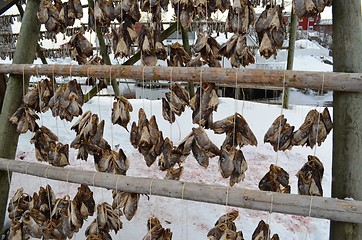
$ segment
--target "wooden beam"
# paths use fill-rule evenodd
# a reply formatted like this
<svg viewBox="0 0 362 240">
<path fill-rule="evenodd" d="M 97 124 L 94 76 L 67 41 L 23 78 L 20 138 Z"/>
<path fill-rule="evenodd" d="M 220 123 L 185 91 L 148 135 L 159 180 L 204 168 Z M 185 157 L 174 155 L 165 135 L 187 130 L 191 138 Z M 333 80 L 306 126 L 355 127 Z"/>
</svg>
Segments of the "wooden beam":
<svg viewBox="0 0 362 240">
<path fill-rule="evenodd" d="M 71 71 L 72 76 L 82 76 L 107 77 L 111 74 L 113 78 L 120 78 L 141 80 L 144 73 L 145 79 L 152 80 L 170 80 L 170 75 L 172 70 L 172 80 L 178 82 L 190 82 L 199 83 L 202 69 L 202 81 L 207 82 L 229 84 L 235 87 L 235 77 L 238 76 L 238 87 L 243 88 L 249 88 L 270 86 L 275 87 L 290 87 L 306 89 L 307 88 L 318 90 L 322 89 L 327 90 L 347 92 L 362 92 L 362 73 L 315 72 L 283 70 L 249 69 L 221 68 L 205 68 L 183 67 L 163 67 L 157 66 L 153 67 L 145 66 L 122 66 L 124 65 L 110 66 L 58 65 L 0 64 L 0 73 L 4 73 L 23 74 L 23 70 L 26 75 L 35 75 L 38 73 L 41 75 L 46 75 L 54 73 L 59 76 L 68 76 Z"/>
<path fill-rule="evenodd" d="M 216 204 L 225 205 L 227 200 L 228 206 L 265 211 L 270 211 L 272 201 L 272 208 L 273 212 L 305 216 L 310 216 L 316 218 L 321 218 L 339 221 L 358 222 L 362 222 L 362 201 L 344 200 L 320 197 L 260 191 L 241 188 L 220 186 L 178 181 L 158 179 L 134 177 L 105 173 L 57 167 L 39 163 L 22 161 L 3 159 L 0 158 L 0 169 L 12 172 L 25 173 L 36 176 L 51 179 L 95 186 L 110 189 L 115 189 L 127 192 L 131 192 L 143 194 L 150 194 L 150 188 L 152 188 L 152 195 Z"/>
<path fill-rule="evenodd" d="M 361 106 L 362 98 L 362 93 L 334 92 L 333 99 L 333 129 L 333 153 L 332 176 L 332 197 L 343 198 L 349 197 L 358 200 L 362 200 L 362 190 L 361 186 L 362 176 L 362 110 Z M 362 50 L 361 46 L 362 36 L 362 21 L 361 17 L 362 5 L 361 0 L 338 0 L 333 2 L 333 57 L 334 61 L 333 72 L 362 72 Z M 362 240 L 362 224 L 347 223 L 349 221 L 332 221 L 330 229 L 330 240 Z"/>
</svg>

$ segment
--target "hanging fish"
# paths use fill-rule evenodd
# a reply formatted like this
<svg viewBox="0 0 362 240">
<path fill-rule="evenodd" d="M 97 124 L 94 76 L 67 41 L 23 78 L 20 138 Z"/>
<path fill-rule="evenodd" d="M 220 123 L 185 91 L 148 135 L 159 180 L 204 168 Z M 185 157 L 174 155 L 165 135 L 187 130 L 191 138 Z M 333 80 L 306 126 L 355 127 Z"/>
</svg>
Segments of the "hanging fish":
<svg viewBox="0 0 362 240">
<path fill-rule="evenodd" d="M 302 195 L 306 195 L 323 196 L 323 191 L 321 182 L 323 177 L 324 169 L 322 162 L 315 156 L 309 155 L 308 158 L 308 162 L 304 164 L 304 166 L 300 169 L 296 175 L 298 178 L 298 193 Z"/>
<path fill-rule="evenodd" d="M 269 191 L 286 193 L 290 193 L 289 176 L 289 174 L 282 168 L 271 163 L 269 172 L 260 180 L 259 185 L 259 189 L 263 191 Z"/>
</svg>

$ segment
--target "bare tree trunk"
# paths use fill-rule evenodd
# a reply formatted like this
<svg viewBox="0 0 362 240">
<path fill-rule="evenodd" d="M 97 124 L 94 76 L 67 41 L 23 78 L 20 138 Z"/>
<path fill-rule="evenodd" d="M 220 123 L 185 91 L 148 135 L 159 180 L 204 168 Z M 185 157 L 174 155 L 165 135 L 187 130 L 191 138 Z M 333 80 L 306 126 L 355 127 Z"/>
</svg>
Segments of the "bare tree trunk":
<svg viewBox="0 0 362 240">
<path fill-rule="evenodd" d="M 296 14 L 294 13 L 294 9 L 292 6 L 291 15 L 291 19 L 289 33 L 289 44 L 288 51 L 287 66 L 287 70 L 293 70 L 294 57 L 295 47 L 296 37 L 297 23 L 298 23 Z M 284 90 L 283 99 L 283 106 L 281 106 L 285 109 L 288 109 L 289 101 L 289 93 L 290 89 L 289 88 L 285 88 Z"/>
<path fill-rule="evenodd" d="M 8 121 L 11 116 L 22 103 L 23 85 L 23 76 L 19 75 L 10 75 L 5 95 L 2 111 L 0 117 L 0 157 L 11 159 L 14 159 L 16 152 L 18 141 L 18 134 L 16 131 L 16 127 Z M 39 37 L 40 25 L 36 15 L 40 1 L 38 0 L 28 0 L 17 43 L 13 63 L 20 64 L 29 64 L 34 61 L 36 48 Z M 7 201 L 9 192 L 9 185 L 7 171 L 0 171 L 0 225 L 2 229 L 4 223 L 4 219 L 6 212 Z M 25 76 L 25 89 L 28 85 L 29 77 Z"/>
<path fill-rule="evenodd" d="M 361 188 L 362 176 L 362 110 L 361 106 L 362 100 L 362 93 L 334 92 L 333 104 L 334 108 L 333 158 L 332 173 L 332 197 L 341 199 L 348 198 L 352 198 L 356 200 L 362 200 L 362 190 Z M 334 72 L 362 72 L 362 50 L 361 46 L 362 38 L 362 21 L 361 17 L 362 5 L 361 0 L 335 0 L 333 3 L 333 40 Z M 331 221 L 330 239 L 335 240 L 362 240 L 362 224 L 357 224 Z"/>
</svg>

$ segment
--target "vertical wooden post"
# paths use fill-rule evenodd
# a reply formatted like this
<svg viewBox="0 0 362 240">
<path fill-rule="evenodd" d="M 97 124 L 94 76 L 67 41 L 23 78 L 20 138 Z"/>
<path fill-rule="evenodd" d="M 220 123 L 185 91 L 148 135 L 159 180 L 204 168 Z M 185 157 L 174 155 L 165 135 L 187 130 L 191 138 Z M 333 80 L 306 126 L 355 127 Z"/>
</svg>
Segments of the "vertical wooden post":
<svg viewBox="0 0 362 240">
<path fill-rule="evenodd" d="M 1 114 L 0 117 L 0 157 L 11 159 L 15 158 L 19 134 L 16 131 L 16 126 L 10 123 L 9 119 L 16 110 L 22 104 L 23 86 L 23 76 L 19 75 L 10 75 L 9 82 L 8 82 Z M 36 15 L 39 6 L 40 0 L 28 0 L 18 39 L 14 56 L 13 63 L 20 64 L 29 64 L 34 61 L 36 48 L 39 37 L 40 29 L 40 24 Z M 7 202 L 9 192 L 8 171 L 0 171 L 0 227 L 2 229 L 6 212 Z M 25 88 L 28 85 L 29 77 L 25 77 Z"/>
<path fill-rule="evenodd" d="M 332 197 L 337 198 L 352 198 L 358 200 L 362 200 L 362 187 L 361 189 L 362 176 L 362 93 L 350 93 L 334 92 L 333 100 L 334 112 L 333 117 L 334 123 L 333 146 L 332 185 Z M 334 72 L 362 72 L 362 49 L 361 45 L 362 39 L 362 20 L 361 16 L 362 6 L 361 0 L 335 0 L 333 3 L 333 38 Z M 332 221 L 330 231 L 330 239 L 335 240 L 362 240 L 362 224 L 356 224 Z"/>
<path fill-rule="evenodd" d="M 190 56 L 192 59 L 192 54 L 191 49 L 189 43 L 189 38 L 187 30 L 186 30 L 182 27 L 181 26 L 182 38 L 183 42 L 183 46 L 185 50 Z M 194 95 L 194 84 L 192 83 L 188 83 L 189 93 L 191 99 Z"/>
<path fill-rule="evenodd" d="M 287 66 L 287 70 L 293 70 L 294 57 L 295 47 L 296 36 L 297 24 L 298 23 L 296 14 L 294 13 L 294 9 L 292 6 L 291 13 L 291 19 L 289 31 L 289 44 L 288 51 Z M 283 101 L 283 108 L 288 109 L 289 95 L 289 88 L 285 88 L 284 90 Z"/>
</svg>

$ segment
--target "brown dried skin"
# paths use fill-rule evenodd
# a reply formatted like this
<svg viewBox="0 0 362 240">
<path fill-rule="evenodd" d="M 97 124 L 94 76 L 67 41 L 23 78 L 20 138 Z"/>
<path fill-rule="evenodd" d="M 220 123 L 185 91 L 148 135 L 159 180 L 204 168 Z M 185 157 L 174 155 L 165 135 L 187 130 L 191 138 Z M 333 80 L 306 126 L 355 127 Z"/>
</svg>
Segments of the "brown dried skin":
<svg viewBox="0 0 362 240">
<path fill-rule="evenodd" d="M 278 4 L 274 7 L 270 7 L 264 10 L 255 24 L 255 29 L 258 35 L 259 43 L 260 47 L 259 48 L 260 54 L 267 59 L 274 55 L 274 57 L 277 53 L 277 49 L 281 49 L 285 35 L 285 27 L 283 21 L 282 13 L 282 9 Z"/>
<path fill-rule="evenodd" d="M 192 152 L 194 157 L 197 161 L 202 167 L 207 168 L 209 164 L 209 158 L 206 152 L 205 152 L 200 148 L 196 142 L 193 142 L 192 147 L 191 146 Z"/>
<path fill-rule="evenodd" d="M 230 177 L 230 181 L 229 182 L 231 187 L 237 183 L 244 180 L 245 176 L 245 173 L 248 168 L 246 160 L 241 150 L 237 150 L 237 151 L 233 160 L 234 169 L 233 170 Z"/>
<path fill-rule="evenodd" d="M 168 64 L 169 66 L 178 67 L 183 67 L 187 65 L 187 64 L 191 59 L 191 58 L 184 48 L 180 43 L 177 42 L 169 46 L 169 51 L 170 59 L 168 60 Z"/>
<path fill-rule="evenodd" d="M 323 191 L 321 182 L 323 177 L 324 169 L 322 162 L 316 157 L 309 154 L 308 158 L 308 162 L 304 164 L 304 166 L 300 169 L 296 175 L 298 178 L 298 193 L 302 195 L 306 195 L 323 196 Z"/>
<path fill-rule="evenodd" d="M 66 119 L 68 121 L 72 121 L 73 118 L 82 114 L 83 97 L 83 93 L 80 86 L 76 81 L 77 80 L 73 80 L 66 84 L 60 85 L 57 89 L 53 97 L 49 101 L 49 106 L 52 110 L 52 114 L 54 117 L 58 116 L 62 119 Z"/>
<path fill-rule="evenodd" d="M 220 171 L 223 178 L 227 178 L 230 177 L 234 169 L 234 163 L 233 163 L 235 156 L 237 150 L 234 147 L 226 146 L 225 147 L 221 147 L 221 152 L 218 163 L 219 165 L 219 171 Z"/>
<path fill-rule="evenodd" d="M 53 87 L 55 83 L 56 82 L 46 79 L 42 79 L 42 80 L 38 82 L 34 88 L 30 91 L 27 92 L 23 98 L 24 106 L 27 107 L 31 108 L 38 112 L 44 112 L 48 110 L 49 108 L 48 104 L 50 99 L 54 94 Z"/>
<path fill-rule="evenodd" d="M 226 22 L 226 31 L 230 32 L 239 33 L 243 35 L 249 33 L 249 27 L 250 25 L 254 25 L 255 17 L 255 12 L 253 6 L 249 3 L 251 2 L 247 1 L 234 0 L 233 6 L 229 6 L 229 11 Z"/>
<path fill-rule="evenodd" d="M 130 120 L 130 112 L 134 111 L 132 106 L 126 98 L 122 96 L 117 96 L 115 102 L 113 102 L 112 115 L 111 114 L 112 123 L 114 124 L 118 124 L 125 128 L 128 132 L 127 126 Z"/>
<path fill-rule="evenodd" d="M 12 124 L 16 124 L 17 126 L 17 132 L 21 134 L 21 133 L 25 133 L 29 130 L 34 133 L 39 127 L 36 121 L 39 117 L 31 108 L 25 107 L 19 107 L 9 120 Z"/>
<path fill-rule="evenodd" d="M 198 128 L 192 128 L 192 130 L 194 134 L 194 139 L 196 144 L 211 157 L 220 155 L 220 151 L 218 147 L 213 143 L 212 142 L 207 135 L 207 133 L 203 130 L 204 129 L 200 127 Z"/>
<path fill-rule="evenodd" d="M 308 141 L 312 131 L 313 124 L 317 122 L 318 122 L 319 115 L 318 111 L 314 110 L 310 110 L 312 111 L 309 111 L 303 123 L 300 127 L 293 135 L 293 137 L 292 144 L 298 146 L 304 146 Z M 316 142 L 316 135 L 314 135 L 314 140 L 312 140 L 312 144 L 315 140 Z"/>
<path fill-rule="evenodd" d="M 184 155 L 189 155 L 192 147 L 192 145 L 194 141 L 194 134 L 192 130 L 185 138 L 184 138 L 178 146 L 177 148 L 180 153 Z"/>
<path fill-rule="evenodd" d="M 293 132 L 294 130 L 294 126 L 290 126 L 287 122 L 287 119 L 283 116 L 285 115 L 280 115 L 280 116 L 276 118 L 272 124 L 272 125 L 264 136 L 264 142 L 269 142 L 273 147 L 274 151 L 284 151 L 290 149 L 293 145 L 293 140 L 295 136 Z"/>
<path fill-rule="evenodd" d="M 239 214 L 240 213 L 236 210 L 234 210 L 228 213 L 223 215 L 216 221 L 215 226 L 219 225 L 219 224 L 231 222 L 235 221 Z"/>
<path fill-rule="evenodd" d="M 97 114 L 93 114 L 89 111 L 84 113 L 80 119 L 70 128 L 76 131 L 77 135 L 70 145 L 72 148 L 79 149 L 78 156 L 76 157 L 86 160 L 88 156 L 88 154 L 93 155 L 97 155 L 98 160 L 102 158 L 102 151 L 111 151 L 111 148 L 107 141 L 103 138 L 104 124 L 104 120 L 99 122 L 99 118 Z"/>
<path fill-rule="evenodd" d="M 132 53 L 132 44 L 136 42 L 138 37 L 136 31 L 135 33 L 132 23 L 129 21 L 127 21 L 122 23 L 117 32 L 113 29 L 112 28 L 113 42 L 113 50 L 115 54 L 115 58 L 119 57 L 121 58 L 125 57 L 129 57 Z"/>
<path fill-rule="evenodd" d="M 219 64 L 218 60 L 221 60 L 221 56 L 219 54 L 219 50 L 221 46 L 220 46 L 216 40 L 209 35 L 209 33 L 204 31 L 204 32 L 199 33 L 196 42 L 194 46 L 194 49 L 196 53 L 200 53 L 204 61 L 211 67 L 221 67 L 220 62 Z"/>
<path fill-rule="evenodd" d="M 205 127 L 206 129 L 211 128 L 213 123 L 212 116 L 212 112 L 217 110 L 219 102 L 218 96 L 216 90 L 215 84 L 203 83 L 201 89 L 199 87 L 194 97 L 190 101 L 189 105 L 193 111 L 192 117 L 194 124 L 198 124 Z"/>
<path fill-rule="evenodd" d="M 109 150 L 101 151 L 99 155 L 97 154 L 94 155 L 95 166 L 97 171 L 123 175 L 126 175 L 126 171 L 127 171 L 129 167 L 129 163 L 128 159 L 124 153 L 122 149 L 120 149 L 119 152 L 113 151 L 114 150 Z"/>
<path fill-rule="evenodd" d="M 164 98 L 162 98 L 162 114 L 165 120 L 171 123 L 175 122 L 175 114 L 172 110 L 169 102 Z"/>
<path fill-rule="evenodd" d="M 180 178 L 183 171 L 183 166 L 181 166 L 177 168 L 171 168 L 167 170 L 167 173 L 164 179 L 173 180 L 177 180 L 177 182 Z"/>
<path fill-rule="evenodd" d="M 221 239 L 221 238 L 226 230 L 228 229 L 227 225 L 224 223 L 220 224 L 218 224 L 208 232 L 207 236 L 209 240 L 217 240 Z"/>
<path fill-rule="evenodd" d="M 289 174 L 282 168 L 272 164 L 271 163 L 269 172 L 260 180 L 259 185 L 259 189 L 263 191 L 270 191 L 275 192 L 290 193 L 289 178 Z"/>
<path fill-rule="evenodd" d="M 333 123 L 329 112 L 327 107 L 326 107 L 321 114 L 321 116 L 320 116 L 326 129 L 327 134 L 329 134 L 333 127 Z"/>
<path fill-rule="evenodd" d="M 71 47 L 72 55 L 73 59 L 77 60 L 80 65 L 88 63 L 86 58 L 92 56 L 93 54 L 93 48 L 91 43 L 85 38 L 81 32 L 78 32 L 72 36 L 69 42 L 69 43 Z"/>
<path fill-rule="evenodd" d="M 262 220 L 261 220 L 258 225 L 256 229 L 254 231 L 252 235 L 252 240 L 270 239 L 270 232 L 269 225 L 267 224 Z"/>
</svg>

